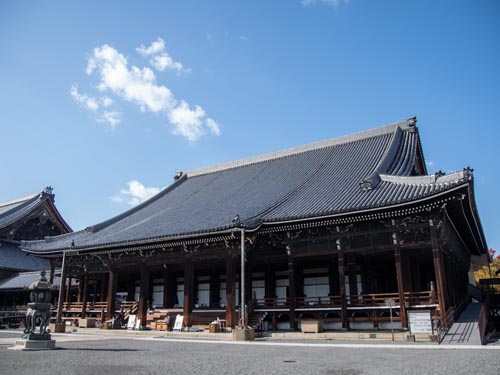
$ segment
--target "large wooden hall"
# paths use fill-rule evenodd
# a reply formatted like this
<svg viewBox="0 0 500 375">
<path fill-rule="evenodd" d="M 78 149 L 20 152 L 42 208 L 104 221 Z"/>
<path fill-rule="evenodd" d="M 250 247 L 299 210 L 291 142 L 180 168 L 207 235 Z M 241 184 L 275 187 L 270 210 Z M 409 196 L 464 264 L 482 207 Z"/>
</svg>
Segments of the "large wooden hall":
<svg viewBox="0 0 500 375">
<path fill-rule="evenodd" d="M 236 327 L 243 317 L 246 324 L 269 330 L 297 329 L 304 319 L 320 319 L 330 330 L 387 329 L 389 318 L 388 300 L 394 301 L 395 320 L 401 329 L 408 328 L 408 310 L 430 310 L 434 325 L 446 329 L 470 301 L 468 290 L 469 271 L 487 257 L 487 247 L 475 202 L 473 173 L 469 167 L 450 174 L 428 173 L 415 117 L 400 122 L 350 135 L 214 166 L 175 174 L 173 183 L 152 198 L 120 215 L 81 231 L 21 243 L 26 252 L 49 259 L 53 270 L 62 266 L 62 285 L 78 282 L 79 288 L 73 293 L 67 287 L 64 310 L 76 306 L 84 316 L 99 304 L 109 320 L 117 311 L 137 314 L 141 327 L 152 326 L 167 313 L 182 314 L 185 327 L 202 326 L 217 318 L 225 320 L 228 327 Z"/>
</svg>

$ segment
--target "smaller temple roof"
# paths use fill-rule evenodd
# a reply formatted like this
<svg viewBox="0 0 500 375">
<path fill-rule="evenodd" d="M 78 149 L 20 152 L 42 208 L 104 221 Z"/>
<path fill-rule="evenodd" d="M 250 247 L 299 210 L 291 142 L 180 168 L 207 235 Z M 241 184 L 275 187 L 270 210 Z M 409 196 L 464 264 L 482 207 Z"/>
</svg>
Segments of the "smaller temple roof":
<svg viewBox="0 0 500 375">
<path fill-rule="evenodd" d="M 51 214 L 57 222 L 61 228 L 63 233 L 72 232 L 71 228 L 62 217 L 55 206 L 55 196 L 52 187 L 47 187 L 40 192 L 9 200 L 0 203 L 0 237 L 2 237 L 2 232 L 7 231 L 13 226 L 27 218 L 43 205 L 49 205 Z"/>
<path fill-rule="evenodd" d="M 35 272 L 26 272 L 20 273 L 10 278 L 6 279 L 0 281 L 0 290 L 2 291 L 26 289 L 34 282 L 40 279 L 40 271 Z M 54 289 L 58 289 L 60 284 L 60 277 L 56 276 L 54 278 L 53 285 Z"/>
<path fill-rule="evenodd" d="M 33 271 L 45 269 L 49 269 L 50 267 L 49 261 L 35 256 L 31 256 L 19 248 L 19 242 L 13 241 L 8 241 L 0 240 L 0 269 L 18 271 Z"/>
</svg>

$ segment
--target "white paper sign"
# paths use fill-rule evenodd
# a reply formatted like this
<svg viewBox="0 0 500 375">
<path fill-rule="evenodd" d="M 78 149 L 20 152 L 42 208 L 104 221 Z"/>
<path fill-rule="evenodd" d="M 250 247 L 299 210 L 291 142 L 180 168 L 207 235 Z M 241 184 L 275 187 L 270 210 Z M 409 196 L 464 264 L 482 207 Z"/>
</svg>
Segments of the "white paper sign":
<svg viewBox="0 0 500 375">
<path fill-rule="evenodd" d="M 408 318 L 409 326 L 411 334 L 422 333 L 426 333 L 431 334 L 433 333 L 432 328 L 432 322 L 430 310 L 415 310 L 411 311 L 408 311 Z"/>
<path fill-rule="evenodd" d="M 173 330 L 178 330 L 178 331 L 182 330 L 183 319 L 183 315 L 180 315 L 180 314 L 176 316 L 176 318 Z"/>
<path fill-rule="evenodd" d="M 137 316 L 135 315 L 130 315 L 128 319 L 127 325 L 127 329 L 134 329 L 135 324 L 136 322 Z"/>
</svg>

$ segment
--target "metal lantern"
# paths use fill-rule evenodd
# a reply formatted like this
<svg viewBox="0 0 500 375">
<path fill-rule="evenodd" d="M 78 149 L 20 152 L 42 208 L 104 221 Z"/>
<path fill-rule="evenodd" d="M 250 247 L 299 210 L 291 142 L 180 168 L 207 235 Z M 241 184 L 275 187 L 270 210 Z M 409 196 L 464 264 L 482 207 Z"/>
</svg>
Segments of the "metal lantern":
<svg viewBox="0 0 500 375">
<path fill-rule="evenodd" d="M 30 340 L 50 340 L 50 334 L 47 330 L 50 319 L 50 313 L 51 299 L 53 287 L 51 283 L 45 278 L 45 271 L 41 271 L 39 280 L 32 283 L 28 288 L 30 291 L 30 301 L 28 304 L 28 309 L 25 320 L 25 326 L 23 338 Z M 38 325 L 39 327 L 39 332 L 35 332 Z"/>
</svg>

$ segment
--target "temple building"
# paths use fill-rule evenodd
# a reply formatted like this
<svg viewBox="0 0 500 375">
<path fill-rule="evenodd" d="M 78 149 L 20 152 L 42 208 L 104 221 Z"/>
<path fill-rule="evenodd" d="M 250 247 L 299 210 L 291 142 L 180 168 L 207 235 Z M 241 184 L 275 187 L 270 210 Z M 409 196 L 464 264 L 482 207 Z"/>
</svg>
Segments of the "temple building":
<svg viewBox="0 0 500 375">
<path fill-rule="evenodd" d="M 242 318 L 247 324 L 266 329 L 296 329 L 304 319 L 322 319 L 326 329 L 383 329 L 388 327 L 390 307 L 400 328 L 408 327 L 408 310 L 430 309 L 435 325 L 447 328 L 470 301 L 468 283 L 470 270 L 487 257 L 487 247 L 475 202 L 472 169 L 465 168 L 454 173 L 428 173 L 415 117 L 400 122 L 350 135 L 214 166 L 176 174 L 172 184 L 150 199 L 120 215 L 80 231 L 22 243 L 23 249 L 62 267 L 62 283 L 77 279 L 81 287 L 76 301 L 66 297 L 68 303 L 79 302 L 84 316 L 91 300 L 102 302 L 109 319 L 119 309 L 123 299 L 134 305 L 141 326 L 145 327 L 166 312 L 182 314 L 185 327 L 206 324 L 218 316 L 233 328 Z M 153 308 L 159 315 L 150 314 Z"/>
<path fill-rule="evenodd" d="M 20 240 L 35 240 L 42 239 L 47 236 L 54 236 L 71 232 L 71 228 L 62 217 L 55 205 L 55 196 L 51 187 L 47 187 L 40 192 L 2 202 L 0 202 L 0 309 L 11 306 L 24 305 L 29 299 L 29 292 L 23 289 L 39 278 L 40 270 L 49 271 L 51 266 L 49 261 L 40 257 L 30 256 L 20 249 Z"/>
</svg>

